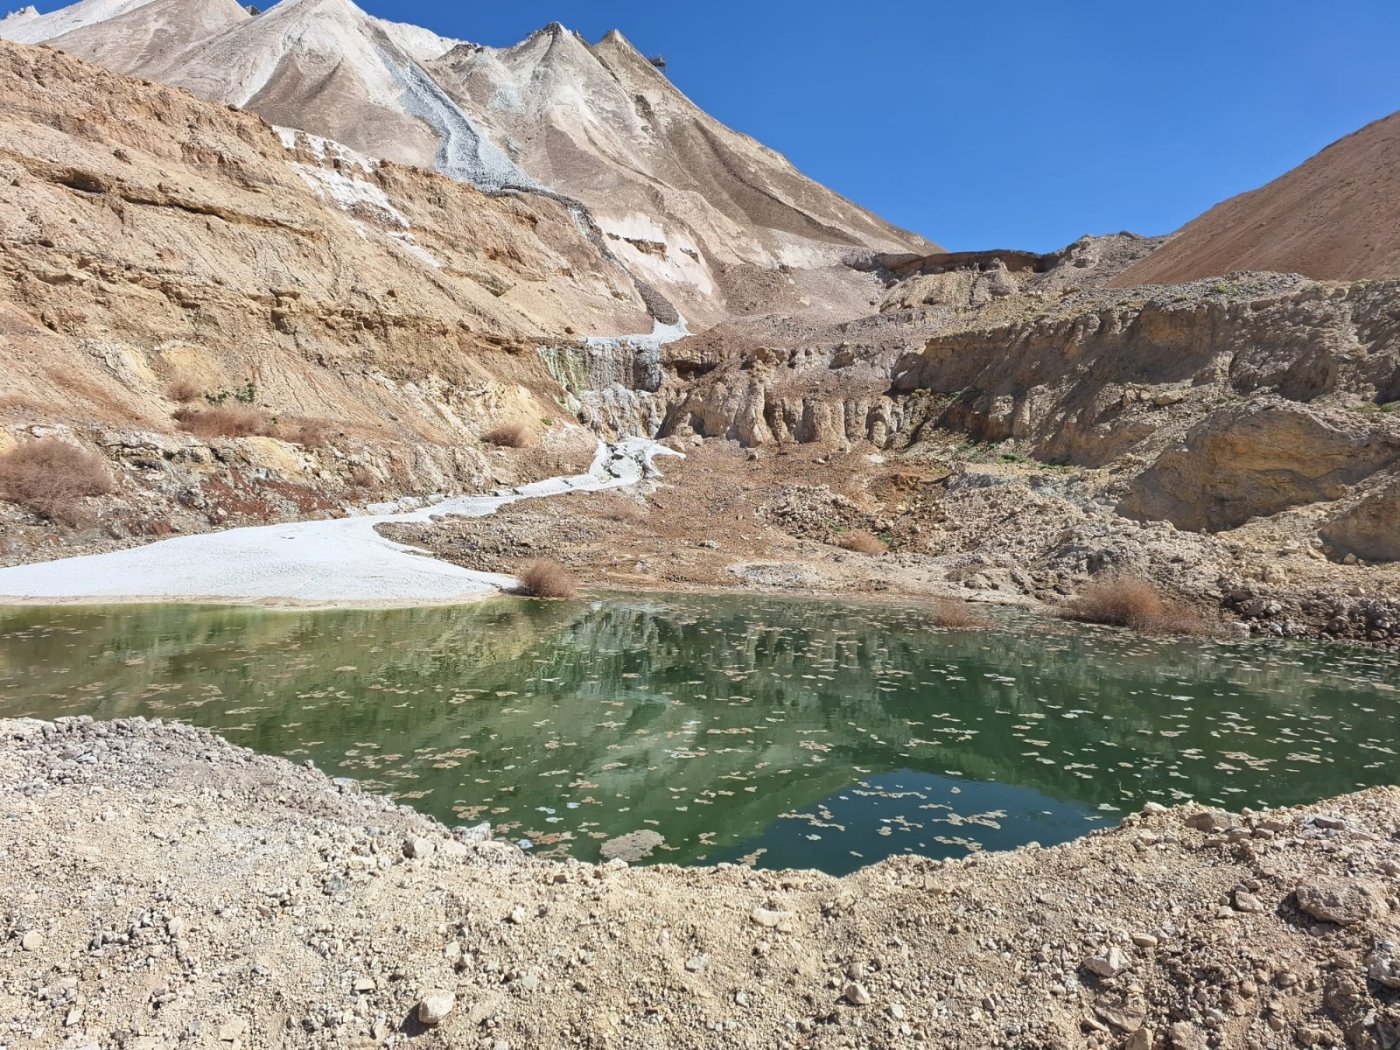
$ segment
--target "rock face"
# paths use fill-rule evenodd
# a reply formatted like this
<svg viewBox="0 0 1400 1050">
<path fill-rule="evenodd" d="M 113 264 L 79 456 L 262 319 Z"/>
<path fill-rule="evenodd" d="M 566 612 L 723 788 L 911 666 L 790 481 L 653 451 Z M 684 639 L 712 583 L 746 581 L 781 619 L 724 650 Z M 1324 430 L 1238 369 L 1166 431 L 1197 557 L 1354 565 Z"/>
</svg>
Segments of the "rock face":
<svg viewBox="0 0 1400 1050">
<path fill-rule="evenodd" d="M 601 245 L 695 321 L 742 307 L 742 287 L 781 268 L 797 272 L 788 307 L 820 290 L 819 309 L 853 311 L 869 299 L 868 283 L 839 265 L 851 253 L 928 251 L 937 247 L 883 221 L 798 173 L 783 157 L 705 115 L 616 31 L 593 46 L 556 23 L 508 49 L 485 48 L 371 17 L 347 0 L 285 0 L 253 16 L 232 0 L 86 0 L 60 12 L 3 23 L 0 36 L 31 43 L 43 41 L 126 74 L 164 81 L 262 115 L 270 122 L 330 138 L 369 156 L 429 168 L 484 189 L 538 191 L 581 203 Z M 807 271 L 821 271 L 821 279 L 803 281 Z"/>
<path fill-rule="evenodd" d="M 1370 561 L 1385 562 L 1400 561 L 1400 477 L 1395 477 L 1383 486 L 1365 496 L 1326 524 L 1320 531 L 1322 538 L 1333 546 L 1338 558 L 1350 555 Z"/>
<path fill-rule="evenodd" d="M 1164 247 L 1119 275 L 1114 282 L 1119 288 L 1152 283 L 1176 283 L 1247 270 L 1300 273 L 1316 279 L 1350 279 L 1400 276 L 1400 114 L 1391 115 L 1346 137 L 1268 185 L 1221 203 L 1177 232 Z"/>
<path fill-rule="evenodd" d="M 1190 431 L 1180 446 L 1165 452 L 1149 469 L 1136 478 L 1118 511 L 1137 520 L 1166 520 L 1191 531 L 1218 531 L 1234 528 L 1255 517 L 1268 516 L 1298 505 L 1339 499 L 1347 487 L 1400 460 L 1400 426 L 1381 432 L 1357 423 L 1355 415 L 1283 403 L 1216 412 Z M 1348 521 L 1362 530 L 1384 501 L 1370 501 L 1366 512 Z M 1396 517 L 1390 518 L 1391 537 L 1377 537 L 1381 544 L 1394 540 Z"/>
<path fill-rule="evenodd" d="M 199 100 L 184 91 L 130 80 L 55 52 L 0 43 L 0 78 L 23 89 L 23 104 L 0 108 L 0 218 L 1 448 L 39 428 L 72 428 L 75 439 L 98 444 L 118 460 L 122 502 L 154 509 L 171 498 L 197 509 L 220 492 L 235 511 L 284 492 L 283 484 L 421 492 L 479 484 L 492 475 L 478 435 L 500 417 L 558 421 L 554 436 L 572 429 L 585 449 L 593 442 L 555 403 L 558 389 L 533 347 L 573 326 L 601 332 L 648 331 L 654 323 L 633 278 L 580 230 L 568 206 L 548 197 L 494 197 L 442 176 L 371 160 L 319 139 L 276 132 L 260 119 Z M 178 433 L 172 387 L 183 383 L 194 402 L 241 399 L 285 431 L 318 430 L 325 438 L 295 442 L 262 437 L 209 441 Z M 258 494 L 224 492 L 234 472 L 261 483 Z M 304 492 L 287 509 L 303 515 L 328 504 Z"/>
</svg>

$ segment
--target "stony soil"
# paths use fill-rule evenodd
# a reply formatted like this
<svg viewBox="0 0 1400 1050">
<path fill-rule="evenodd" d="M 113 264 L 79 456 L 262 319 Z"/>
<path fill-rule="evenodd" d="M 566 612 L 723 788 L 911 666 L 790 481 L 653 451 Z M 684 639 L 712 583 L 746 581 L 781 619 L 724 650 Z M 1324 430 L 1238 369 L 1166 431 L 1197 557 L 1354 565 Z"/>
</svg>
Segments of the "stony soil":
<svg viewBox="0 0 1400 1050">
<path fill-rule="evenodd" d="M 584 585 L 634 589 L 716 588 L 838 594 L 875 593 L 916 598 L 942 596 L 1053 609 L 1102 573 L 1119 572 L 1147 577 L 1166 593 L 1197 606 L 1205 623 L 1236 623 L 1260 634 L 1400 644 L 1400 565 L 1342 565 L 1329 560 L 1316 532 L 1318 519 L 1336 507 L 1305 508 L 1211 535 L 1125 519 L 1115 511 L 1125 478 L 1115 471 L 1044 467 L 1003 446 L 974 446 L 945 434 L 898 455 L 857 442 L 844 451 L 805 444 L 747 450 L 719 441 L 680 443 L 687 459 L 663 462 L 664 475 L 637 490 L 514 504 L 488 520 L 443 519 L 430 526 L 392 527 L 390 535 L 470 568 L 511 573 L 533 558 L 555 557 L 573 569 Z M 857 554 L 840 548 L 842 535 L 861 528 L 887 540 L 888 554 Z"/>
<path fill-rule="evenodd" d="M 203 731 L 160 723 L 0 721 L 0 1046 L 88 1048 L 434 1046 L 475 1047 L 1175 1047 L 1393 1046 L 1400 1037 L 1400 973 L 1391 943 L 1400 938 L 1400 791 L 1378 789 L 1298 810 L 1238 814 L 1154 809 L 1074 844 L 945 862 L 900 857 L 840 880 L 812 872 L 552 864 L 445 827 L 312 769 L 237 749 Z"/>
</svg>

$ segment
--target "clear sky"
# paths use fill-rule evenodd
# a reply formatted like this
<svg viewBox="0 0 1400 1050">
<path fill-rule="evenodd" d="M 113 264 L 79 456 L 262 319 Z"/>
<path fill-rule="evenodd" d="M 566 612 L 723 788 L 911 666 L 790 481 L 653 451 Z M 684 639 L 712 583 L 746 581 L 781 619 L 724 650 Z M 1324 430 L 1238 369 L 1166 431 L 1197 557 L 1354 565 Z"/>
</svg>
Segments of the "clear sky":
<svg viewBox="0 0 1400 1050">
<path fill-rule="evenodd" d="M 357 0 L 372 13 L 488 45 L 507 46 L 554 20 L 595 40 L 617 27 L 644 52 L 665 54 L 673 82 L 716 118 L 785 154 L 805 173 L 891 220 L 956 250 L 1007 246 L 1049 251 L 1089 232 L 1167 233 L 1222 199 L 1265 183 L 1336 139 L 1400 107 L 1400 0 L 1007 0 L 993 5 L 970 0 L 724 0 L 691 3 L 642 0 L 507 0 L 501 4 L 450 0 Z"/>
</svg>

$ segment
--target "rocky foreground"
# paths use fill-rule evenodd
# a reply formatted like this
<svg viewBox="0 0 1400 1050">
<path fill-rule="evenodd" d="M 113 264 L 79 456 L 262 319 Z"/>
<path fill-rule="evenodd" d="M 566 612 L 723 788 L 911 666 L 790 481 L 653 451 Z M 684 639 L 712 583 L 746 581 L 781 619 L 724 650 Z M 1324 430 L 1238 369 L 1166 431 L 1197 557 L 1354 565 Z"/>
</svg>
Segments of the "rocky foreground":
<svg viewBox="0 0 1400 1050">
<path fill-rule="evenodd" d="M 1176 1047 L 1395 1046 L 1400 1039 L 1400 790 L 1374 790 L 1303 809 L 1238 814 L 1154 808 L 1075 844 L 946 862 L 897 858 L 840 880 L 817 873 L 547 863 L 455 830 L 310 769 L 236 748 L 203 731 L 155 722 L 0 722 L 0 1046 L 121 1048 L 374 1046 L 535 1047 Z"/>
</svg>

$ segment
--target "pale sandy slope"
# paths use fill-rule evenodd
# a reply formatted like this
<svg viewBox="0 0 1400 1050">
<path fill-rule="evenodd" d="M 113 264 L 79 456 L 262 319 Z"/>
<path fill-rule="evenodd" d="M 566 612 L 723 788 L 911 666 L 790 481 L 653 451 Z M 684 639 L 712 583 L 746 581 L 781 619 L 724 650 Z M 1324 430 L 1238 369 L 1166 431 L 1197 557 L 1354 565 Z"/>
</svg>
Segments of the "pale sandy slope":
<svg viewBox="0 0 1400 1050">
<path fill-rule="evenodd" d="M 574 491 L 597 491 L 634 484 L 651 471 L 651 461 L 657 454 L 676 454 L 649 441 L 635 440 L 601 446 L 588 473 L 547 480 L 501 494 L 455 498 L 416 511 L 238 529 L 183 537 L 111 553 L 0 569 L 0 602 L 45 602 L 84 599 L 232 600 L 362 604 L 454 601 L 492 593 L 514 585 L 513 577 L 476 572 L 427 557 L 413 548 L 384 539 L 375 529 L 380 524 L 422 522 L 441 515 L 483 517 L 516 500 L 553 496 Z"/>
</svg>

